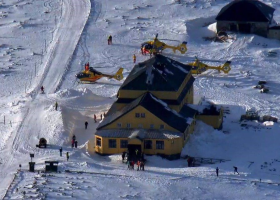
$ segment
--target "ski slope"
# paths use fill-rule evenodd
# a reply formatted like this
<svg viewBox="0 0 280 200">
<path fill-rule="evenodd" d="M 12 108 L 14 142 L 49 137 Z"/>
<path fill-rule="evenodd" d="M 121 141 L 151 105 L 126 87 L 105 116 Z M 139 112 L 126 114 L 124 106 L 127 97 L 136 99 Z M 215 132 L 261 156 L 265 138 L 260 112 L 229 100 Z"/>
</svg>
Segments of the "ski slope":
<svg viewBox="0 0 280 200">
<path fill-rule="evenodd" d="M 62 1 L 62 13 L 53 34 L 53 39 L 47 49 L 47 53 L 43 59 L 43 73 L 40 80 L 36 86 L 32 95 L 32 99 L 29 104 L 23 119 L 18 128 L 7 142 L 5 152 L 9 157 L 4 158 L 3 161 L 2 167 L 3 172 L 10 170 L 14 171 L 18 168 L 18 164 L 27 159 L 28 152 L 36 151 L 36 148 L 34 144 L 38 143 L 38 137 L 34 137 L 34 133 L 39 134 L 42 132 L 46 132 L 54 134 L 51 127 L 45 127 L 42 123 L 45 117 L 44 110 L 48 104 L 53 104 L 53 101 L 51 101 L 47 98 L 48 94 L 55 92 L 59 87 L 63 77 L 67 70 L 73 54 L 75 50 L 89 15 L 90 9 L 90 2 L 86 0 L 79 1 L 71 0 Z M 11 178 L 11 174 L 1 173 L 1 179 L 3 184 L 7 184 Z M 41 85 L 45 86 L 45 94 L 39 94 L 39 92 Z M 0 185 L 0 188 L 6 189 L 4 186 Z M 36 155 L 40 156 L 40 152 Z M 4 193 L 1 190 L 0 193 Z"/>
<path fill-rule="evenodd" d="M 3 0 L 0 8 L 3 24 L 0 28 L 0 33 L 11 37 L 1 38 L 0 53 L 0 111 L 0 198 L 7 192 L 6 199 L 46 198 L 51 199 L 92 199 L 93 196 L 105 199 L 268 199 L 280 199 L 279 180 L 279 124 L 250 122 L 245 126 L 240 126 L 239 117 L 249 108 L 256 108 L 261 115 L 269 114 L 279 118 L 279 83 L 279 57 L 273 58 L 266 57 L 269 50 L 274 50 L 280 54 L 279 41 L 271 40 L 254 35 L 231 34 L 235 39 L 226 43 L 205 42 L 202 37 L 213 35 L 214 19 L 219 10 L 230 1 L 220 0 L 199 0 L 195 1 L 181 0 L 181 5 L 172 0 L 162 1 L 110 0 Z M 114 74 L 120 66 L 124 68 L 124 77 L 128 75 L 133 66 L 132 55 L 136 54 L 138 63 L 148 59 L 140 54 L 140 43 L 153 39 L 158 32 L 159 38 L 179 40 L 170 44 L 175 45 L 183 41 L 188 41 L 188 52 L 184 55 L 167 50 L 163 54 L 186 64 L 193 57 L 226 61 L 232 60 L 232 69 L 228 75 L 211 70 L 197 76 L 194 84 L 195 96 L 204 96 L 207 100 L 224 106 L 226 110 L 223 129 L 219 132 L 200 122 L 181 155 L 227 159 L 225 163 L 208 164 L 193 168 L 187 168 L 186 160 L 168 161 L 156 156 L 147 156 L 146 172 L 130 171 L 121 163 L 121 155 L 106 156 L 89 155 L 86 150 L 87 141 L 93 139 L 95 129 L 100 121 L 100 115 L 107 111 L 116 98 L 117 90 L 122 83 L 112 79 L 102 79 L 95 84 L 82 85 L 77 83 L 75 74 L 82 70 L 86 62 L 104 73 Z M 27 172 L 30 152 L 35 154 L 36 170 L 44 170 L 44 160 L 58 160 L 61 173 L 45 177 L 41 175 Z M 271 93 L 263 94 L 252 88 L 259 80 L 267 80 Z M 276 1 L 266 0 L 264 2 L 276 8 L 275 19 L 280 23 L 280 3 Z M 45 137 L 50 145 L 47 149 L 39 149 L 35 147 L 41 137 Z M 70 143 L 73 133 L 78 139 L 78 149 L 71 149 Z M 8 191 L 6 190 L 11 182 L 20 163 L 23 170 L 19 172 Z M 107 38 L 110 33 L 113 37 L 113 46 L 107 46 Z M 238 166 L 240 175 L 233 175 L 233 166 Z M 65 161 L 65 151 L 71 152 L 69 162 Z M 45 88 L 46 95 L 38 93 L 42 84 Z M 215 167 L 220 167 L 220 177 L 215 176 Z M 88 172 L 86 173 L 66 173 L 65 170 Z M 63 157 L 59 156 L 58 148 L 63 147 Z M 89 121 L 89 128 L 84 130 L 84 121 Z M 54 104 L 57 100 L 60 109 L 55 111 Z M 94 123 L 93 114 L 98 117 L 98 123 Z M 27 191 L 27 196 L 23 196 L 23 191 Z"/>
</svg>

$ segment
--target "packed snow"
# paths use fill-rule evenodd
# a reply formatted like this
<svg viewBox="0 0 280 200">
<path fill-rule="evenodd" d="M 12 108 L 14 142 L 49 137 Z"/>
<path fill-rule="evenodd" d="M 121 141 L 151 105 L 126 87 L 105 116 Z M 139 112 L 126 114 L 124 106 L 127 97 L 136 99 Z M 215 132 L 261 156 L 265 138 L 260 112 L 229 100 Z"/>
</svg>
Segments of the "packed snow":
<svg viewBox="0 0 280 200">
<path fill-rule="evenodd" d="M 247 35 L 232 33 L 233 39 L 226 43 L 205 42 L 203 38 L 215 35 L 215 17 L 223 6 L 230 2 L 229 0 L 181 0 L 180 4 L 173 0 L 137 1 L 133 0 L 0 0 L 0 42 L 0 112 L 0 197 L 7 199 L 93 199 L 94 197 L 108 199 L 280 199 L 280 148 L 278 142 L 280 138 L 280 128 L 278 123 L 253 121 L 239 123 L 240 116 L 252 107 L 258 110 L 260 115 L 270 115 L 279 118 L 280 83 L 279 70 L 280 41 L 265 38 L 255 35 Z M 170 50 L 165 50 L 163 54 L 179 62 L 188 63 L 190 58 L 195 56 L 199 58 L 211 60 L 232 61 L 231 70 L 228 75 L 211 70 L 195 77 L 194 88 L 195 96 L 201 96 L 209 101 L 223 106 L 225 114 L 222 130 L 216 130 L 198 121 L 195 131 L 182 151 L 182 156 L 188 155 L 204 158 L 222 159 L 226 162 L 205 163 L 195 167 L 187 167 L 186 159 L 170 161 L 157 156 L 146 156 L 147 161 L 145 171 L 127 170 L 127 165 L 123 164 L 120 155 L 102 156 L 96 154 L 90 155 L 87 151 L 87 142 L 93 139 L 96 128 L 101 121 L 100 116 L 106 113 L 115 100 L 118 89 L 122 83 L 112 79 L 103 78 L 95 84 L 78 84 L 75 75 L 82 70 L 87 62 L 99 71 L 113 75 L 120 67 L 124 67 L 124 76 L 127 77 L 133 67 L 133 54 L 137 55 L 137 63 L 150 58 L 140 54 L 140 44 L 154 38 L 158 32 L 160 39 L 175 39 L 179 41 L 167 41 L 166 44 L 177 45 L 184 41 L 188 41 L 186 54 L 174 53 Z M 36 172 L 44 169 L 44 161 L 59 160 L 58 173 L 45 174 Z M 280 1 L 263 0 L 263 2 L 275 8 L 274 19 L 280 23 Z M 260 93 L 258 89 L 252 89 L 261 80 L 266 80 L 270 93 Z M 28 162 L 30 162 L 30 153 L 34 155 L 36 173 L 28 172 Z M 43 136 L 49 144 L 47 149 L 40 149 L 35 146 Z M 71 139 L 74 133 L 78 139 L 78 148 L 71 148 Z M 113 35 L 113 45 L 107 45 L 107 36 Z M 239 175 L 233 173 L 233 166 L 238 166 Z M 218 178 L 214 172 L 217 166 L 221 170 Z M 40 94 L 40 88 L 43 84 L 46 94 Z M 65 152 L 70 152 L 70 160 L 66 161 Z M 276 57 L 267 56 L 271 51 L 276 52 Z M 59 155 L 59 147 L 63 147 L 63 157 Z M 85 120 L 89 123 L 87 130 L 84 126 Z M 55 110 L 54 103 L 58 102 L 58 110 Z M 97 115 L 97 124 L 92 118 Z"/>
</svg>

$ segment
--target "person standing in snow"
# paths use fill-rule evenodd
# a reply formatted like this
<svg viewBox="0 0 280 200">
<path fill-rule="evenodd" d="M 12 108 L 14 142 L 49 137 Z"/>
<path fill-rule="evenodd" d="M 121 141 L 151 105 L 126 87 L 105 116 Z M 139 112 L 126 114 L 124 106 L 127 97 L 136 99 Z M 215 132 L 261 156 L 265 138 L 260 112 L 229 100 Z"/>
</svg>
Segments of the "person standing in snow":
<svg viewBox="0 0 280 200">
<path fill-rule="evenodd" d="M 122 162 L 124 162 L 125 157 L 126 153 L 127 152 L 123 152 L 122 155 Z"/>
<path fill-rule="evenodd" d="M 75 142 L 75 148 L 77 148 L 77 143 L 79 142 L 75 141 L 74 144 Z"/>
<path fill-rule="evenodd" d="M 136 55 L 134 53 L 133 58 L 133 62 L 136 63 Z"/>
<path fill-rule="evenodd" d="M 220 168 L 216 167 L 216 174 L 218 178 L 219 173 L 219 169 Z"/>
<path fill-rule="evenodd" d="M 55 104 L 55 109 L 57 112 L 58 105 L 57 101 Z"/>
<path fill-rule="evenodd" d="M 95 113 L 94 115 L 94 119 L 95 123 L 97 122 Z"/>
<path fill-rule="evenodd" d="M 60 151 L 60 155 L 62 158 L 62 146 L 59 150 Z"/>
<path fill-rule="evenodd" d="M 85 129 L 87 129 L 88 123 L 86 120 L 85 125 Z"/>
<path fill-rule="evenodd" d="M 74 148 L 75 140 L 73 138 L 71 143 L 72 147 L 73 148 Z"/>
<path fill-rule="evenodd" d="M 67 162 L 69 159 L 69 152 L 67 152 L 66 154 Z"/>
<path fill-rule="evenodd" d="M 103 116 L 102 118 L 102 112 L 100 116 L 100 117 L 102 121 Z"/>
<path fill-rule="evenodd" d="M 74 134 L 72 137 L 73 142 L 74 141 L 76 140 L 76 136 Z"/>
<path fill-rule="evenodd" d="M 138 159 L 137 164 L 137 170 L 138 172 L 140 168 L 141 171 L 140 165 L 141 163 Z"/>
<path fill-rule="evenodd" d="M 235 166 L 233 166 L 234 170 L 234 175 L 236 172 L 239 176 L 238 170 L 237 172 L 238 168 Z"/>
<path fill-rule="evenodd" d="M 140 170 L 144 171 L 144 165 L 145 165 L 144 161 L 141 161 L 140 164 Z"/>
<path fill-rule="evenodd" d="M 113 36 L 109 35 L 108 40 L 108 45 L 112 45 L 112 37 Z"/>
<path fill-rule="evenodd" d="M 44 88 L 45 87 L 41 86 L 41 93 L 44 94 Z"/>
</svg>

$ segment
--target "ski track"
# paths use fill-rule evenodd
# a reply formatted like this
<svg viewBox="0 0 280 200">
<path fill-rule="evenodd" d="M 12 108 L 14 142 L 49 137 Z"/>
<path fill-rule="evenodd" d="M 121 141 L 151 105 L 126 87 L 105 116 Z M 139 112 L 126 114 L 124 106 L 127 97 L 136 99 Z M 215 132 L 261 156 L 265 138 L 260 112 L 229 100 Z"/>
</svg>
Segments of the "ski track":
<svg viewBox="0 0 280 200">
<path fill-rule="evenodd" d="M 17 131 L 15 131 L 7 143 L 5 152 L 9 152 L 10 156 L 11 157 L 2 159 L 6 161 L 1 166 L 4 170 L 2 171 L 9 171 L 12 173 L 16 171 L 18 164 L 22 161 L 26 162 L 29 156 L 28 153 L 34 153 L 40 156 L 41 153 L 35 147 L 34 143 L 30 144 L 26 143 L 36 133 L 40 132 L 41 127 L 37 118 L 44 109 L 44 108 L 38 99 L 47 98 L 37 93 L 42 84 L 45 88 L 46 97 L 50 93 L 54 92 L 58 89 L 62 82 L 64 74 L 66 74 L 71 59 L 89 16 L 91 6 L 89 0 L 67 0 L 62 2 L 62 15 L 53 34 L 53 40 L 48 47 L 47 52 L 43 59 L 44 71 L 41 79 L 31 93 L 33 99 L 30 103 L 26 112 L 23 116 L 23 121 L 19 126 Z M 0 174 L 1 183 L 0 184 L 0 196 L 4 194 L 4 190 L 8 188 L 3 184 L 8 184 L 12 178 L 11 174 Z M 47 1 L 44 5 L 46 7 L 52 7 L 51 1 Z M 48 101 L 47 99 L 43 101 Z"/>
</svg>

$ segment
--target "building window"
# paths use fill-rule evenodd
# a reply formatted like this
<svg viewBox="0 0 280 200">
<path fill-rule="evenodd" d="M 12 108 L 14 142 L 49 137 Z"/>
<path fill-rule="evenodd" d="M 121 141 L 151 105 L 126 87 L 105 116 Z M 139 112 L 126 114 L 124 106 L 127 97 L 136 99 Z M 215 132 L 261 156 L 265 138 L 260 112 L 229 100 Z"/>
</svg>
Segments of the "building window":
<svg viewBox="0 0 280 200">
<path fill-rule="evenodd" d="M 145 118 L 145 113 L 141 113 L 141 118 Z"/>
<path fill-rule="evenodd" d="M 129 123 L 128 122 L 126 127 L 128 128 L 131 128 L 131 124 Z"/>
<path fill-rule="evenodd" d="M 116 148 L 116 139 L 109 139 L 109 148 Z"/>
<path fill-rule="evenodd" d="M 160 149 L 163 150 L 164 148 L 164 141 L 156 141 L 156 149 Z"/>
<path fill-rule="evenodd" d="M 139 123 L 138 128 L 143 128 L 143 126 L 144 125 L 140 124 Z"/>
<path fill-rule="evenodd" d="M 123 148 L 127 148 L 128 142 L 127 140 L 121 140 L 120 143 L 120 147 Z"/>
<path fill-rule="evenodd" d="M 101 138 L 96 138 L 96 146 L 102 147 L 101 146 Z"/>
<path fill-rule="evenodd" d="M 144 148 L 147 149 L 152 149 L 152 140 L 145 140 L 144 143 Z"/>
<path fill-rule="evenodd" d="M 121 123 L 117 123 L 117 128 L 121 128 L 122 126 L 122 124 Z"/>
<path fill-rule="evenodd" d="M 140 118 L 140 113 L 135 113 L 135 117 L 138 118 Z"/>
<path fill-rule="evenodd" d="M 161 130 L 165 129 L 164 128 L 164 125 L 162 123 L 159 128 Z"/>
<path fill-rule="evenodd" d="M 154 124 L 150 124 L 150 129 L 154 129 Z"/>
</svg>

